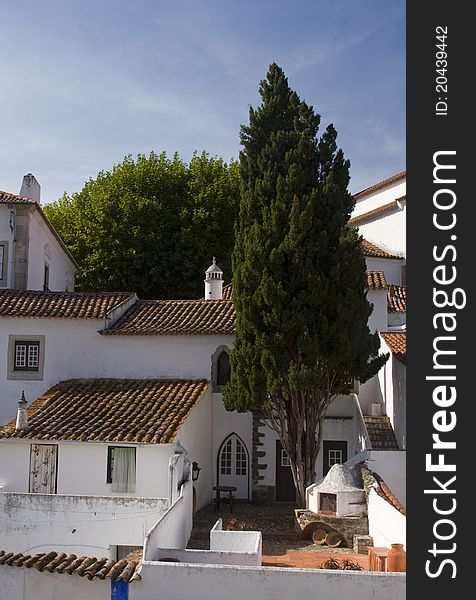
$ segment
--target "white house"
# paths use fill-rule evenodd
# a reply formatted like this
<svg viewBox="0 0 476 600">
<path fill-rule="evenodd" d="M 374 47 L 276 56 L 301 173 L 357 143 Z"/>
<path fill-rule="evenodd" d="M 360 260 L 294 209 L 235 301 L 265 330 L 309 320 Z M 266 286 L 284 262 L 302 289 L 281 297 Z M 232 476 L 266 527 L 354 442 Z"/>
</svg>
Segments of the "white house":
<svg viewBox="0 0 476 600">
<path fill-rule="evenodd" d="M 0 289 L 7 288 L 22 290 L 47 290 L 70 291 L 74 290 L 74 278 L 79 266 L 44 213 L 40 203 L 40 185 L 31 173 L 24 177 L 19 195 L 0 191 Z"/>
</svg>

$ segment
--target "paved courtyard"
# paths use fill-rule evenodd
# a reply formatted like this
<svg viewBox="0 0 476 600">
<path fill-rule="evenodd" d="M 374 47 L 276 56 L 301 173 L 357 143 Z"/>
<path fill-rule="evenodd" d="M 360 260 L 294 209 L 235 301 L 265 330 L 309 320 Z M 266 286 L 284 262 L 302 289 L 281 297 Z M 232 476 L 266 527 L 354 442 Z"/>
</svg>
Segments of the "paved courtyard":
<svg viewBox="0 0 476 600">
<path fill-rule="evenodd" d="M 294 515 L 294 511 L 297 506 L 292 503 L 275 503 L 267 505 L 259 505 L 242 502 L 235 502 L 231 514 L 229 504 L 222 501 L 218 511 L 213 502 L 195 513 L 194 520 L 194 526 L 188 547 L 199 549 L 209 549 L 209 532 L 218 518 L 222 518 L 224 529 L 235 530 L 250 530 L 261 531 L 263 535 L 263 566 L 281 566 L 303 568 L 317 568 L 330 558 L 337 560 L 341 562 L 346 559 L 358 564 L 364 569 L 368 569 L 368 556 L 354 553 L 351 548 L 334 548 L 316 545 L 310 540 L 302 540 L 296 528 Z"/>
</svg>

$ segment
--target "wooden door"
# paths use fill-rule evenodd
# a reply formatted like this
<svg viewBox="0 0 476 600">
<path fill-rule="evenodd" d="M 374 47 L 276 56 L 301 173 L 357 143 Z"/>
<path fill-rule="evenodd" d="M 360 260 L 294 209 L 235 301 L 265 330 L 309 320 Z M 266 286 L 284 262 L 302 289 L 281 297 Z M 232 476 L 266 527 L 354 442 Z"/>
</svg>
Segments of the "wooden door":
<svg viewBox="0 0 476 600">
<path fill-rule="evenodd" d="M 57 490 L 57 445 L 49 444 L 32 444 L 30 454 L 30 470 L 29 493 L 51 494 L 55 494 Z"/>
</svg>

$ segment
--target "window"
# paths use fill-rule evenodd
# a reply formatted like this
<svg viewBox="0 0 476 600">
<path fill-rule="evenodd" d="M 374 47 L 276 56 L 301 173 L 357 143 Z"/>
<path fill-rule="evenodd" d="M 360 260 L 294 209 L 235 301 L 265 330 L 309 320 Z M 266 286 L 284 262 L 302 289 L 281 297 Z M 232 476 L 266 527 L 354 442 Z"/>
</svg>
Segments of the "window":
<svg viewBox="0 0 476 600">
<path fill-rule="evenodd" d="M 404 287 L 406 287 L 407 283 L 406 278 L 406 265 L 403 265 L 401 268 L 401 285 Z"/>
<path fill-rule="evenodd" d="M 7 379 L 14 380 L 43 380 L 44 376 L 45 348 L 45 336 L 14 335 L 10 335 L 9 339 L 8 354 Z"/>
<path fill-rule="evenodd" d="M 232 469 L 231 470 L 232 452 L 232 439 L 230 438 L 225 445 L 223 449 L 221 454 L 220 465 L 220 473 L 223 475 L 231 475 Z"/>
<path fill-rule="evenodd" d="M 0 241 L 0 287 L 7 287 L 8 258 L 8 242 L 4 241 Z"/>
<path fill-rule="evenodd" d="M 242 443 L 237 438 L 236 442 L 236 446 L 235 465 L 236 475 L 247 475 L 247 458 L 245 449 Z"/>
<path fill-rule="evenodd" d="M 49 286 L 49 273 L 50 269 L 48 264 L 45 264 L 44 267 L 44 274 L 43 291 L 50 291 Z"/>
<path fill-rule="evenodd" d="M 14 371 L 38 371 L 39 367 L 39 341 L 29 341 L 23 342 L 15 341 L 15 348 Z"/>
<path fill-rule="evenodd" d="M 284 467 L 290 467 L 291 465 L 291 463 L 289 457 L 287 453 L 284 449 L 281 449 L 281 466 Z"/>
<path fill-rule="evenodd" d="M 217 367 L 217 385 L 222 386 L 229 382 L 231 370 L 229 356 L 226 351 L 222 351 L 218 358 Z"/>
<path fill-rule="evenodd" d="M 136 476 L 136 449 L 128 447 L 108 447 L 107 462 L 107 475 L 106 482 L 112 484 L 112 491 L 120 493 L 131 493 L 135 492 Z"/>
<path fill-rule="evenodd" d="M 343 454 L 342 450 L 329 450 L 328 462 L 329 466 L 331 466 L 335 464 L 342 464 L 343 460 Z"/>
</svg>

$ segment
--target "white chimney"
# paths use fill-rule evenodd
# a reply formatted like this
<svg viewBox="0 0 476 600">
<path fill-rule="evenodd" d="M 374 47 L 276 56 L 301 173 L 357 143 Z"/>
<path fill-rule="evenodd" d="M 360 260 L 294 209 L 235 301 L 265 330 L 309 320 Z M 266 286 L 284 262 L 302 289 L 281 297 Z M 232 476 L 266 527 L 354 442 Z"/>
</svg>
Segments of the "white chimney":
<svg viewBox="0 0 476 600">
<path fill-rule="evenodd" d="M 216 263 L 215 257 L 213 257 L 213 264 L 209 267 L 205 273 L 205 300 L 221 300 L 223 296 L 223 273 L 219 266 Z"/>
<path fill-rule="evenodd" d="M 20 195 L 28 198 L 31 200 L 40 204 L 40 195 L 41 189 L 39 184 L 34 175 L 28 172 L 23 178 L 23 179 L 20 191 Z"/>
<path fill-rule="evenodd" d="M 22 391 L 21 397 L 18 402 L 18 406 L 16 424 L 16 430 L 28 430 L 28 423 L 27 406 L 28 404 L 25 397 L 24 391 Z"/>
</svg>

